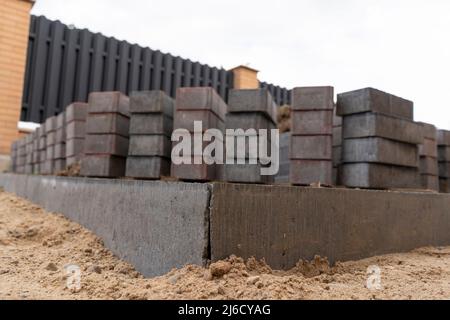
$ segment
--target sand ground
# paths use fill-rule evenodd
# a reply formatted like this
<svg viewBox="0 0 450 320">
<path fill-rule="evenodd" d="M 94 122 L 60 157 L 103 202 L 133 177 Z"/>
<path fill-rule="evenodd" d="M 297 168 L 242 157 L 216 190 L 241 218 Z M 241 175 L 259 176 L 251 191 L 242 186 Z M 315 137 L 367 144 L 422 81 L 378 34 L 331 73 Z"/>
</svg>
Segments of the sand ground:
<svg viewBox="0 0 450 320">
<path fill-rule="evenodd" d="M 409 253 L 385 255 L 355 262 L 339 263 L 331 269 L 325 260 L 318 258 L 310 263 L 300 261 L 296 267 L 286 272 L 271 270 L 264 262 L 251 259 L 245 261 L 235 256 L 205 268 L 189 265 L 157 278 L 145 279 L 128 264 L 120 260 L 104 247 L 101 240 L 84 228 L 58 214 L 50 213 L 24 200 L 0 190 L 0 299 L 450 299 L 450 247 L 440 248 L 422 248 Z M 68 266 L 79 267 L 79 272 L 68 274 Z"/>
</svg>

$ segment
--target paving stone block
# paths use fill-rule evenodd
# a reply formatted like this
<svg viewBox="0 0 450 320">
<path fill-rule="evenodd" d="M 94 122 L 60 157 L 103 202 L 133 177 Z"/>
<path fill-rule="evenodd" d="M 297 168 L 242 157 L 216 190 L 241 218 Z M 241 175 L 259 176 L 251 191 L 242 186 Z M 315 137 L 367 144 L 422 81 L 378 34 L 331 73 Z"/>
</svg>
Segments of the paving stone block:
<svg viewBox="0 0 450 320">
<path fill-rule="evenodd" d="M 252 183 L 259 184 L 274 183 L 274 176 L 265 176 L 261 175 L 261 168 L 264 167 L 260 164 L 225 164 L 223 170 L 224 168 L 224 173 L 223 180 L 234 183 Z"/>
<path fill-rule="evenodd" d="M 295 110 L 291 113 L 292 125 L 291 132 L 295 135 L 331 135 L 333 132 L 333 115 L 332 110 L 320 111 L 307 111 Z"/>
<path fill-rule="evenodd" d="M 39 150 L 41 150 L 45 149 L 47 145 L 46 140 L 46 135 L 41 135 L 39 139 Z"/>
<path fill-rule="evenodd" d="M 118 113 L 108 113 L 103 114 L 89 114 L 86 121 L 86 134 L 115 134 L 127 137 L 129 136 L 129 117 L 124 116 Z"/>
<path fill-rule="evenodd" d="M 170 176 L 170 169 L 171 163 L 169 159 L 160 157 L 138 157 L 128 156 L 126 163 L 126 176 L 129 177 L 147 179 L 159 179 L 164 176 Z"/>
<path fill-rule="evenodd" d="M 333 166 L 336 167 L 340 165 L 342 161 L 342 147 L 340 146 L 334 146 L 333 149 L 333 158 L 332 156 L 333 162 Z"/>
<path fill-rule="evenodd" d="M 80 154 L 76 156 L 67 157 L 65 160 L 66 160 L 66 167 L 73 166 L 71 165 L 79 164 L 84 156 L 85 155 Z"/>
<path fill-rule="evenodd" d="M 225 128 L 228 129 L 244 129 L 242 130 L 255 129 L 258 133 L 258 130 L 263 129 L 271 130 L 272 129 L 276 129 L 276 125 L 262 113 L 229 113 L 226 115 Z"/>
<path fill-rule="evenodd" d="M 174 123 L 173 125 L 174 129 L 182 128 L 186 129 L 190 132 L 194 132 L 194 121 L 200 121 L 202 124 L 202 132 L 204 132 L 208 129 L 212 128 L 214 129 L 218 129 L 223 132 L 225 131 L 225 122 L 223 121 L 213 113 L 207 110 L 184 110 L 180 111 L 175 111 Z"/>
<path fill-rule="evenodd" d="M 412 121 L 382 114 L 370 113 L 364 113 L 345 116 L 343 120 L 343 139 L 353 138 L 380 137 L 402 142 L 414 144 L 418 144 L 422 143 L 423 137 L 422 126 Z"/>
<path fill-rule="evenodd" d="M 68 123 L 66 127 L 66 139 L 68 140 L 76 138 L 79 138 L 84 139 L 86 134 L 86 122 L 84 121 L 73 121 L 69 123 Z"/>
<path fill-rule="evenodd" d="M 41 162 L 41 174 L 48 175 L 49 175 L 53 174 L 54 170 L 54 161 L 52 158 L 51 160 L 47 159 L 43 164 Z"/>
<path fill-rule="evenodd" d="M 341 127 L 333 127 L 333 147 L 341 146 L 342 144 L 342 134 L 343 128 Z"/>
<path fill-rule="evenodd" d="M 46 151 L 46 160 L 53 160 L 54 158 L 54 147 L 53 145 L 51 146 L 47 146 Z"/>
<path fill-rule="evenodd" d="M 290 183 L 297 185 L 309 185 L 315 183 L 320 183 L 326 185 L 332 185 L 332 161 L 322 160 L 291 160 L 290 171 Z"/>
<path fill-rule="evenodd" d="M 227 110 L 227 105 L 212 87 L 192 87 L 190 88 L 181 88 L 177 89 L 176 100 L 176 110 L 175 115 L 178 111 L 185 110 L 208 110 L 214 113 L 220 120 L 224 121 Z M 179 128 L 176 125 L 175 128 Z"/>
<path fill-rule="evenodd" d="M 65 125 L 65 112 L 61 112 L 60 114 L 56 116 L 56 130 L 59 129 L 63 128 Z"/>
<path fill-rule="evenodd" d="M 422 144 L 421 144 L 418 146 L 419 150 L 419 154 L 422 156 L 426 156 L 436 158 L 438 157 L 438 149 L 437 145 L 436 140 L 432 140 L 427 138 L 424 138 Z"/>
<path fill-rule="evenodd" d="M 421 177 L 421 187 L 427 190 L 439 191 L 439 177 L 434 175 L 430 175 L 422 174 Z"/>
<path fill-rule="evenodd" d="M 290 158 L 293 159 L 318 160 L 332 160 L 332 136 L 330 135 L 328 136 L 291 136 L 291 151 Z"/>
<path fill-rule="evenodd" d="M 84 154 L 84 145 L 85 140 L 84 139 L 74 138 L 76 139 L 71 139 L 66 141 L 66 158 Z"/>
<path fill-rule="evenodd" d="M 181 180 L 190 181 L 211 181 L 221 177 L 219 166 L 221 165 L 212 164 L 214 165 L 209 165 L 204 163 L 200 164 L 193 164 L 195 160 L 194 161 L 195 156 L 192 159 L 192 164 L 181 164 L 177 165 L 172 162 L 171 169 L 171 176 L 175 177 Z"/>
<path fill-rule="evenodd" d="M 44 129 L 46 134 L 47 134 L 56 130 L 56 116 L 48 117 L 44 124 Z"/>
<path fill-rule="evenodd" d="M 333 110 L 333 126 L 336 127 L 342 126 L 343 122 L 343 118 L 340 116 L 339 116 L 336 114 L 337 110 L 336 105 Z"/>
<path fill-rule="evenodd" d="M 62 159 L 66 158 L 66 146 L 64 142 L 64 144 L 60 143 L 61 144 L 56 144 L 54 147 L 54 159 Z"/>
<path fill-rule="evenodd" d="M 338 94 L 337 103 L 337 114 L 341 116 L 367 112 L 372 112 L 385 114 L 413 121 L 413 102 L 381 91 L 373 88 L 365 88 L 359 90 Z"/>
<path fill-rule="evenodd" d="M 444 178 L 450 178 L 450 162 L 440 162 L 439 165 L 439 177 Z"/>
<path fill-rule="evenodd" d="M 438 149 L 438 161 L 441 162 L 450 162 L 450 146 L 440 146 Z"/>
<path fill-rule="evenodd" d="M 263 114 L 267 118 L 275 125 L 277 121 L 277 106 L 273 98 L 268 89 L 264 88 L 260 89 L 234 89 L 230 90 L 228 98 L 228 113 L 258 113 Z"/>
<path fill-rule="evenodd" d="M 166 157 L 170 158 L 172 148 L 172 144 L 171 139 L 164 135 L 134 135 L 130 137 L 129 147 L 129 151 L 128 155 L 133 156 L 159 156 Z"/>
<path fill-rule="evenodd" d="M 363 138 L 361 139 L 346 139 L 343 141 L 342 158 L 342 163 L 350 163 L 363 162 L 388 164 L 411 167 L 419 167 L 419 160 L 418 149 L 416 145 L 403 143 L 381 138 Z"/>
<path fill-rule="evenodd" d="M 422 127 L 422 129 L 423 137 L 428 139 L 437 140 L 437 127 L 431 124 L 420 122 L 416 123 Z"/>
<path fill-rule="evenodd" d="M 142 113 L 146 114 L 151 113 L 159 113 L 164 114 L 172 119 L 173 117 L 175 101 L 163 92 L 164 91 L 156 90 L 153 91 L 142 91 L 132 92 L 130 96 L 130 112 L 133 114 Z"/>
<path fill-rule="evenodd" d="M 173 118 L 161 113 L 150 113 L 146 114 L 132 113 L 130 120 L 130 135 L 137 135 L 158 134 L 162 134 L 171 137 L 173 130 Z"/>
<path fill-rule="evenodd" d="M 65 117 L 66 124 L 75 121 L 85 121 L 88 113 L 88 104 L 86 103 L 82 103 L 77 102 L 70 104 L 66 109 L 65 114 L 66 112 L 66 119 Z"/>
<path fill-rule="evenodd" d="M 342 184 L 348 187 L 363 188 L 385 189 L 394 188 L 410 188 L 415 189 L 420 188 L 420 175 L 418 169 L 414 168 L 397 166 L 371 163 L 353 163 L 351 164 L 345 164 L 341 165 L 341 180 Z"/>
<path fill-rule="evenodd" d="M 64 127 L 60 128 L 58 128 L 55 133 L 55 144 L 62 143 L 64 143 L 66 139 L 66 128 Z"/>
<path fill-rule="evenodd" d="M 442 193 L 450 193 L 450 179 L 442 178 L 440 178 L 439 181 L 439 191 Z"/>
<path fill-rule="evenodd" d="M 85 140 L 85 148 L 84 150 L 85 154 L 104 154 L 120 156 L 126 157 L 128 155 L 129 139 L 122 136 L 117 135 L 113 134 L 87 134 Z"/>
<path fill-rule="evenodd" d="M 26 164 L 24 167 L 24 173 L 27 174 L 33 174 L 33 165 L 31 164 Z"/>
<path fill-rule="evenodd" d="M 129 98 L 125 95 L 119 92 L 94 92 L 89 94 L 89 101 L 88 114 L 99 113 L 118 113 L 128 117 L 130 116 Z"/>
<path fill-rule="evenodd" d="M 80 173 L 82 176 L 95 177 L 107 177 L 114 178 L 121 177 L 125 176 L 126 158 L 108 155 L 85 155 L 81 160 L 81 166 Z"/>
<path fill-rule="evenodd" d="M 46 144 L 47 148 L 49 146 L 53 146 L 56 142 L 56 131 L 51 131 L 53 132 L 47 132 L 46 137 Z"/>
<path fill-rule="evenodd" d="M 334 106 L 334 87 L 299 87 L 292 90 L 292 110 L 333 110 Z"/>
<path fill-rule="evenodd" d="M 437 159 L 432 157 L 420 157 L 420 173 L 422 174 L 433 175 L 438 176 L 439 172 L 438 163 Z"/>
<path fill-rule="evenodd" d="M 450 131 L 444 130 L 438 130 L 438 145 L 441 146 L 450 146 Z"/>
<path fill-rule="evenodd" d="M 47 153 L 46 149 L 42 150 L 41 150 L 37 153 L 39 153 L 39 158 L 40 162 L 38 163 L 44 163 L 47 159 Z"/>
</svg>

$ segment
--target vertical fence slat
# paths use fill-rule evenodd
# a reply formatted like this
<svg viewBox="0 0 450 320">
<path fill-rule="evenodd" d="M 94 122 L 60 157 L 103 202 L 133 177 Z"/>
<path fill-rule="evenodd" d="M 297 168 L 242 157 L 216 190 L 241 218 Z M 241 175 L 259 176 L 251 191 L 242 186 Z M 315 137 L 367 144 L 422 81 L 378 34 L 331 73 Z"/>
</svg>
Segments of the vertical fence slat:
<svg viewBox="0 0 450 320">
<path fill-rule="evenodd" d="M 139 89 L 140 74 L 141 54 L 141 49 L 138 45 L 133 45 L 131 48 L 131 57 L 129 73 L 128 82 L 128 88 L 127 92 L 128 94 Z"/>
<path fill-rule="evenodd" d="M 78 54 L 78 66 L 76 83 L 75 92 L 75 97 L 76 101 L 86 101 L 88 93 L 89 75 L 90 61 L 91 57 L 90 53 L 92 40 L 92 33 L 85 29 L 80 32 L 80 44 Z"/>
<path fill-rule="evenodd" d="M 184 68 L 183 73 L 184 73 L 184 77 L 182 85 L 184 87 L 190 87 L 193 76 L 192 69 L 192 63 L 190 60 L 186 60 L 184 64 Z"/>
<path fill-rule="evenodd" d="M 130 47 L 128 43 L 124 41 L 121 41 L 119 45 L 119 56 L 117 70 L 116 82 L 115 86 L 115 90 L 119 91 L 125 94 L 127 93 L 128 70 L 129 58 L 129 51 Z"/>
<path fill-rule="evenodd" d="M 62 99 L 62 105 L 66 106 L 74 101 L 74 95 L 75 79 L 78 65 L 77 64 L 77 41 L 79 30 L 72 30 L 66 28 L 65 33 L 65 42 L 63 64 L 62 79 L 61 77 L 62 87 L 61 95 Z"/>
<path fill-rule="evenodd" d="M 92 50 L 92 57 L 90 71 L 89 92 L 101 91 L 102 87 L 104 62 L 105 60 L 105 46 L 106 38 L 100 34 L 96 33 L 94 36 Z"/>
<path fill-rule="evenodd" d="M 118 41 L 114 38 L 110 38 L 107 42 L 107 52 L 103 78 L 104 80 L 102 88 L 103 88 L 103 91 L 110 91 L 114 90 L 115 85 L 116 73 L 117 55 L 118 45 Z"/>
<path fill-rule="evenodd" d="M 150 90 L 151 68 L 152 70 L 152 50 L 148 48 L 144 48 L 142 66 L 142 70 L 140 84 L 141 82 L 140 90 Z"/>
<path fill-rule="evenodd" d="M 181 58 L 180 57 L 176 57 L 175 59 L 175 63 L 174 78 L 173 84 L 171 92 L 171 96 L 174 97 L 176 96 L 176 90 L 180 87 L 181 87 L 182 80 L 182 76 L 183 70 L 182 71 L 183 66 L 183 62 Z"/>
<path fill-rule="evenodd" d="M 162 82 L 162 89 L 166 94 L 171 95 L 171 91 L 172 75 L 174 71 L 173 68 L 172 60 L 173 60 L 171 55 L 167 53 L 164 57 L 163 62 L 164 66 L 164 70 Z"/>
<path fill-rule="evenodd" d="M 153 63 L 152 76 L 151 80 L 152 84 L 151 89 L 154 90 L 161 90 L 161 82 L 162 62 L 162 53 L 159 51 L 155 51 L 153 54 Z"/>
</svg>

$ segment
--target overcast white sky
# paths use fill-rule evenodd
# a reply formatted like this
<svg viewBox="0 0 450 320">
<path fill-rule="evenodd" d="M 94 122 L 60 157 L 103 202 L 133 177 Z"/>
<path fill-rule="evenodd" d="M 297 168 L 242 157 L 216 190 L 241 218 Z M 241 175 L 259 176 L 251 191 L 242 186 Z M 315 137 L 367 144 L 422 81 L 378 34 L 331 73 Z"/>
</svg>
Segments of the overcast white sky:
<svg viewBox="0 0 450 320">
<path fill-rule="evenodd" d="M 450 129 L 450 102 L 448 93 L 450 89 L 450 1 L 444 0 L 242 0 L 179 0 L 175 1 L 165 0 L 37 0 L 32 13 L 94 31 L 193 60 L 228 69 L 241 64 L 246 64 L 260 70 L 259 79 L 288 88 L 315 85 L 333 85 L 337 93 L 371 86 L 415 101 L 415 120 L 433 123 L 442 129 Z"/>
</svg>

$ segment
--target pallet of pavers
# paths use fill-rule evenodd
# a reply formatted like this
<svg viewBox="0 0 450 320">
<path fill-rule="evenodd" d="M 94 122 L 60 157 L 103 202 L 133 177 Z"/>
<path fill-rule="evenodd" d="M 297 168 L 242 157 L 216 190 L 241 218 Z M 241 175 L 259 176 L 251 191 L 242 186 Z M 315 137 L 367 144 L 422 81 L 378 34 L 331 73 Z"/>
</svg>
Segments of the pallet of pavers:
<svg viewBox="0 0 450 320">
<path fill-rule="evenodd" d="M 266 89 L 250 89 L 238 90 L 236 89 L 229 92 L 228 105 L 228 112 L 226 116 L 225 126 L 226 130 L 233 130 L 236 134 L 232 134 L 229 138 L 234 140 L 234 150 L 226 150 L 226 156 L 227 160 L 224 169 L 224 180 L 229 182 L 246 183 L 271 183 L 275 180 L 273 175 L 261 175 L 261 169 L 270 165 L 269 161 L 269 157 L 271 150 L 271 130 L 276 129 L 277 107 L 270 92 Z M 257 144 L 261 138 L 259 135 L 261 129 L 266 130 L 267 136 L 267 147 L 265 159 L 259 158 L 259 148 Z M 254 146 L 249 145 L 250 140 L 253 140 Z M 238 144 L 239 139 L 243 141 L 242 145 Z M 238 133 L 236 130 L 242 130 Z"/>
<path fill-rule="evenodd" d="M 45 172 L 45 167 L 44 169 L 46 158 L 46 137 L 45 122 L 37 129 L 38 131 L 38 135 L 39 139 L 38 144 L 38 158 L 37 173 L 42 174 Z"/>
<path fill-rule="evenodd" d="M 81 161 L 81 165 L 80 174 L 83 176 L 98 177 L 125 177 L 126 159 L 128 154 L 129 140 L 129 121 L 130 117 L 129 108 L 129 98 L 119 92 L 96 92 L 89 95 L 88 109 L 88 113 L 86 121 L 86 133 L 84 151 L 84 155 Z"/>
<path fill-rule="evenodd" d="M 88 104 L 84 103 L 75 102 L 67 106 L 65 113 L 65 159 L 67 167 L 79 164 L 84 154 L 84 146 L 86 131 L 86 120 L 87 116 Z"/>
<path fill-rule="evenodd" d="M 421 126 L 413 121 L 413 102 L 395 96 L 372 88 L 367 88 L 338 95 L 337 108 L 338 115 L 343 117 L 343 132 L 341 181 L 344 186 L 350 187 L 384 189 L 395 188 L 408 188 L 419 189 L 420 183 L 418 145 L 422 143 L 423 136 Z"/>
<path fill-rule="evenodd" d="M 335 105 L 333 113 L 333 142 L 332 146 L 333 146 L 332 152 L 333 166 L 333 185 L 339 185 L 340 183 L 339 171 L 340 169 L 342 154 L 342 118 L 336 114 L 337 110 Z"/>
<path fill-rule="evenodd" d="M 54 150 L 56 138 L 56 117 L 52 116 L 45 121 L 44 126 L 45 133 L 46 137 L 46 149 L 45 147 L 46 152 L 44 164 L 40 174 L 53 174 L 54 170 Z"/>
<path fill-rule="evenodd" d="M 433 125 L 425 123 L 419 123 L 422 127 L 423 138 L 423 142 L 419 145 L 420 167 L 421 183 L 421 187 L 428 190 L 439 191 L 439 176 L 438 159 L 437 136 L 437 128 Z"/>
<path fill-rule="evenodd" d="M 445 193 L 450 193 L 450 131 L 444 130 L 438 130 L 438 150 L 439 172 L 439 176 L 440 192 Z"/>
<path fill-rule="evenodd" d="M 290 158 L 291 162 L 290 173 L 290 182 L 295 185 L 309 185 L 317 183 L 330 186 L 333 184 L 332 169 L 333 168 L 332 157 L 333 124 L 334 92 L 333 87 L 299 87 L 292 90 L 292 107 L 291 118 L 292 120 Z"/>
<path fill-rule="evenodd" d="M 53 157 L 54 161 L 54 173 L 58 173 L 66 169 L 66 145 L 65 139 L 66 141 L 65 118 L 65 112 L 61 112 L 56 118 L 55 144 L 54 149 Z"/>
<path fill-rule="evenodd" d="M 37 128 L 36 129 L 32 134 L 33 134 L 33 154 L 32 158 L 33 168 L 33 174 L 40 174 L 40 161 L 39 142 L 40 138 L 42 129 L 42 126 Z"/>
<path fill-rule="evenodd" d="M 25 174 L 32 174 L 33 172 L 33 135 L 30 133 L 25 136 L 25 146 L 26 154 L 25 171 L 24 169 Z"/>
<path fill-rule="evenodd" d="M 17 167 L 16 171 L 21 174 L 25 173 L 26 157 L 26 141 L 24 136 L 23 138 L 22 138 L 18 140 L 17 151 Z"/>
<path fill-rule="evenodd" d="M 130 97 L 130 142 L 126 166 L 126 177 L 146 179 L 159 179 L 164 176 L 170 176 L 171 136 L 173 129 L 174 100 L 162 91 L 154 90 L 156 91 L 147 91 L 133 92 Z"/>
<path fill-rule="evenodd" d="M 194 150 L 194 141 L 193 137 L 195 133 L 202 134 L 208 129 L 216 129 L 223 133 L 225 132 L 225 115 L 227 111 L 227 105 L 212 87 L 192 87 L 190 88 L 180 88 L 177 90 L 174 116 L 174 130 L 180 129 L 184 129 L 185 134 L 180 136 L 178 141 L 173 142 L 173 152 L 176 152 L 178 144 L 185 139 L 191 139 L 192 149 L 183 155 L 187 159 L 181 163 L 174 163 L 172 158 L 171 173 L 172 176 L 181 180 L 192 181 L 204 181 L 221 180 L 223 173 L 223 165 L 214 163 L 214 159 L 208 156 L 206 160 L 213 164 L 209 164 L 204 161 L 203 150 L 210 142 L 205 143 L 201 146 L 201 150 Z M 201 122 L 201 128 L 195 127 L 193 122 Z M 223 141 L 217 141 L 217 143 L 223 143 Z"/>
</svg>

